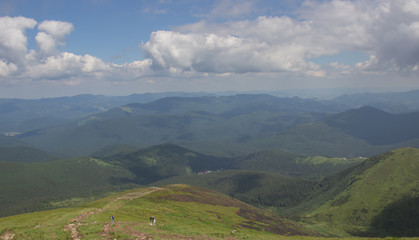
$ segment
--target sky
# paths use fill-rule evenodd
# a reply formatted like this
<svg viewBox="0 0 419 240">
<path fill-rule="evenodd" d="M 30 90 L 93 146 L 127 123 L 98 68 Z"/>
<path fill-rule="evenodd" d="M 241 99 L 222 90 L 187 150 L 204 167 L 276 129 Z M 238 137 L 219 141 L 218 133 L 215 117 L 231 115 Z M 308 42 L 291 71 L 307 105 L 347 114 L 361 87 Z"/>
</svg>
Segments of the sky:
<svg viewBox="0 0 419 240">
<path fill-rule="evenodd" d="M 197 92 L 236 91 L 277 91 L 291 89 L 315 89 L 360 88 L 396 90 L 419 89 L 419 0 L 192 0 L 0 0 L 0 98 L 37 98 L 67 96 L 82 94 L 125 95 L 137 93 L 174 91 Z"/>
</svg>

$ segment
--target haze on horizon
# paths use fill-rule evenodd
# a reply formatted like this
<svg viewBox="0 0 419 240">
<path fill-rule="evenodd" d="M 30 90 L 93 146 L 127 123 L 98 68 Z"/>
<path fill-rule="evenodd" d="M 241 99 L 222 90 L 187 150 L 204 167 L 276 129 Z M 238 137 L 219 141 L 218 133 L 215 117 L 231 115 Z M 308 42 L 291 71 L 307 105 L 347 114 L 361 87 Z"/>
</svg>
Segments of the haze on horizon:
<svg viewBox="0 0 419 240">
<path fill-rule="evenodd" d="M 126 95 L 136 93 L 172 91 L 278 91 L 290 89 L 323 89 L 352 88 L 386 89 L 391 90 L 419 88 L 419 0 L 290 0 L 280 1 L 258 0 L 212 0 L 194 1 L 190 0 L 128 1 L 104 0 L 62 0 L 58 1 L 2 0 L 0 4 L 0 98 L 35 98 L 65 96 L 83 94 Z"/>
</svg>

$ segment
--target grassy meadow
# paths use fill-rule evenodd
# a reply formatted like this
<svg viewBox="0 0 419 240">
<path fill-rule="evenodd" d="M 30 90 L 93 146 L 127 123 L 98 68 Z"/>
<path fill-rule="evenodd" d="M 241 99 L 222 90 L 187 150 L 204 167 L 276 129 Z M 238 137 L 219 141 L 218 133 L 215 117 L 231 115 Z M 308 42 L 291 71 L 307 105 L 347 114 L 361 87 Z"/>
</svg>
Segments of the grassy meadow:
<svg viewBox="0 0 419 240">
<path fill-rule="evenodd" d="M 65 208 L 0 218 L 0 233 L 1 239 L 294 239 L 334 239 L 332 238 L 324 238 L 314 231 L 296 223 L 251 206 L 221 194 L 211 191 L 186 185 L 171 185 L 167 186 L 136 189 L 117 194 L 73 208 Z M 150 225 L 149 216 L 155 216 L 157 220 L 156 225 Z M 109 216 L 115 216 L 113 224 Z"/>
</svg>

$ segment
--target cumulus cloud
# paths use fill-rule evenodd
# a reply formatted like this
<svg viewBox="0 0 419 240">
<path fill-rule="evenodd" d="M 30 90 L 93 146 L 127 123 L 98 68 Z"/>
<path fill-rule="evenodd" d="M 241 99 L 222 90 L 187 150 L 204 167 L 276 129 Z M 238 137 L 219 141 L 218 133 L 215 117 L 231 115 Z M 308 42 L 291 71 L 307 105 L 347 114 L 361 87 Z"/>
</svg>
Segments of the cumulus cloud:
<svg viewBox="0 0 419 240">
<path fill-rule="evenodd" d="M 357 0 L 359 1 L 332 0 L 323 2 L 315 1 L 305 1 L 298 12 L 298 17 L 278 16 L 261 16 L 253 20 L 232 21 L 221 23 L 213 23 L 205 21 L 178 27 L 171 31 L 157 31 L 152 33 L 148 42 L 141 45 L 145 55 L 153 61 L 152 66 L 156 69 L 217 73 L 272 72 L 290 71 L 313 76 L 325 76 L 325 71 L 310 60 L 314 58 L 326 55 L 333 55 L 343 51 L 359 51 L 371 56 L 371 60 L 353 66 L 354 71 L 403 71 L 408 72 L 417 71 L 419 60 L 419 1 L 415 0 L 378 1 Z M 330 70 L 332 65 L 325 66 Z M 358 70 L 354 67 L 363 68 Z"/>
<path fill-rule="evenodd" d="M 8 63 L 2 60 L 0 62 L 0 76 L 7 76 L 11 75 L 18 70 L 16 65 L 12 63 Z"/>
<path fill-rule="evenodd" d="M 209 17 L 198 22 L 172 28 L 170 31 L 156 31 L 151 34 L 148 41 L 140 44 L 144 59 L 123 64 L 111 64 L 89 54 L 81 55 L 62 51 L 66 38 L 74 29 L 73 23 L 49 20 L 38 23 L 34 19 L 22 17 L 0 17 L 0 80 L 8 78 L 19 79 L 32 79 L 63 80 L 76 84 L 88 79 L 107 79 L 120 82 L 139 79 L 145 76 L 180 75 L 184 77 L 199 76 L 221 76 L 232 79 L 237 74 L 257 76 L 278 76 L 283 73 L 302 78 L 346 76 L 360 74 L 401 73 L 407 75 L 419 75 L 419 0 L 330 0 L 326 1 L 306 0 L 292 16 L 261 16 L 248 20 L 243 20 L 243 16 L 254 14 L 252 2 L 238 1 L 221 1 L 213 10 L 209 10 Z M 334 55 L 346 51 L 361 52 L 370 58 L 350 66 L 339 62 L 320 64 L 313 60 L 321 56 Z M 37 49 L 27 49 L 28 40 L 25 31 L 37 27 L 38 32 L 35 37 Z"/>
<path fill-rule="evenodd" d="M 135 61 L 131 63 L 120 65 L 107 63 L 98 58 L 88 54 L 82 55 L 77 55 L 72 53 L 59 51 L 59 47 L 65 45 L 65 38 L 74 30 L 74 26 L 70 22 L 52 21 L 43 21 L 37 27 L 39 31 L 35 37 L 39 51 L 33 49 L 27 50 L 27 38 L 24 30 L 34 28 L 38 23 L 33 19 L 22 17 L 0 17 L 0 76 L 4 79 L 12 79 L 16 80 L 20 79 L 43 80 L 62 80 L 67 83 L 78 84 L 82 82 L 82 79 L 109 79 L 114 78 L 120 80 L 125 80 L 143 75 L 148 71 L 151 64 L 151 60 Z"/>
<path fill-rule="evenodd" d="M 21 64 L 25 59 L 27 52 L 27 38 L 25 33 L 26 29 L 31 29 L 35 27 L 37 23 L 34 19 L 27 18 L 23 17 L 14 17 L 14 18 L 5 16 L 7 17 L 0 17 L 0 59 L 4 62 L 6 62 L 2 64 L 2 70 L 6 66 L 15 66 L 8 63 Z"/>
<path fill-rule="evenodd" d="M 363 51 L 371 55 L 370 59 L 363 63 L 356 65 L 367 71 L 382 71 L 380 72 L 393 71 L 406 72 L 417 71 L 417 67 L 419 63 L 419 37 L 418 33 L 419 13 L 419 1 L 415 0 L 403 1 L 405 0 L 383 1 L 336 1 L 326 2 L 319 4 L 308 2 L 307 4 L 308 10 L 304 12 L 304 16 L 312 21 L 314 29 L 321 34 L 318 39 L 322 42 L 327 43 L 328 46 L 337 50 L 356 50 Z"/>
<path fill-rule="evenodd" d="M 25 75 L 34 79 L 65 79 L 70 78 L 75 76 L 79 77 L 83 77 L 94 76 L 98 73 L 105 72 L 109 69 L 109 64 L 104 63 L 103 61 L 98 58 L 86 54 L 84 56 L 72 54 L 74 53 L 63 52 L 55 56 L 50 56 L 46 58 L 41 62 L 32 65 L 27 71 Z"/>
<path fill-rule="evenodd" d="M 46 20 L 48 21 L 44 21 L 38 25 L 38 28 L 41 32 L 38 33 L 35 38 L 41 53 L 44 55 L 51 55 L 56 54 L 60 51 L 56 47 L 65 45 L 65 37 L 72 32 L 74 28 L 72 24 L 68 22 L 54 21 L 50 21 Z"/>
<path fill-rule="evenodd" d="M 216 73 L 237 72 L 235 73 L 274 71 L 301 71 L 311 66 L 303 60 L 307 53 L 302 46 L 293 42 L 284 41 L 282 44 L 272 44 L 274 37 L 268 36 L 262 40 L 263 36 L 251 37 L 245 37 L 237 35 L 232 35 L 212 33 L 184 33 L 169 31 L 160 31 L 152 33 L 149 41 L 142 46 L 145 56 L 153 60 L 153 67 L 156 69 L 178 69 L 183 71 L 211 72 Z M 256 25 L 252 30 L 259 31 Z M 259 20 L 264 23 L 265 18 Z M 251 29 L 247 33 L 252 34 Z"/>
</svg>

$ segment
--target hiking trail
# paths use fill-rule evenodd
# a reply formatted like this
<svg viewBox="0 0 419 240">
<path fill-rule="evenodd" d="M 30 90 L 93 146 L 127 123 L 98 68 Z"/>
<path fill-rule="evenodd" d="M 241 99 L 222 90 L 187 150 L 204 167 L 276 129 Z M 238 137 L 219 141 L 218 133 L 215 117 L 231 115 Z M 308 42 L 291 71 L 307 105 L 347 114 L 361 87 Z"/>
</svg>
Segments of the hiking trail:
<svg viewBox="0 0 419 240">
<path fill-rule="evenodd" d="M 96 214 L 100 214 L 104 211 L 116 211 L 125 204 L 134 199 L 142 197 L 156 191 L 162 190 L 164 188 L 152 187 L 144 191 L 138 192 L 132 192 L 116 197 L 103 207 L 99 209 L 95 208 L 91 209 L 84 209 L 76 218 L 69 220 L 72 222 L 64 226 L 64 231 L 70 231 L 71 237 L 74 240 L 81 240 L 80 234 L 78 230 L 79 227 L 84 225 L 93 224 L 91 223 L 83 223 L 83 220 L 88 216 Z M 101 233 L 102 239 L 106 240 L 111 239 L 110 231 L 113 227 L 122 229 L 121 222 L 116 222 L 116 221 L 112 224 L 108 220 L 103 226 L 103 232 Z M 145 233 L 137 232 L 133 232 L 129 232 L 138 238 L 135 239 L 152 239 L 151 237 L 147 237 Z M 4 238 L 6 240 L 13 239 L 14 234 L 11 238 Z M 2 235 L 2 240 L 4 239 Z"/>
</svg>

